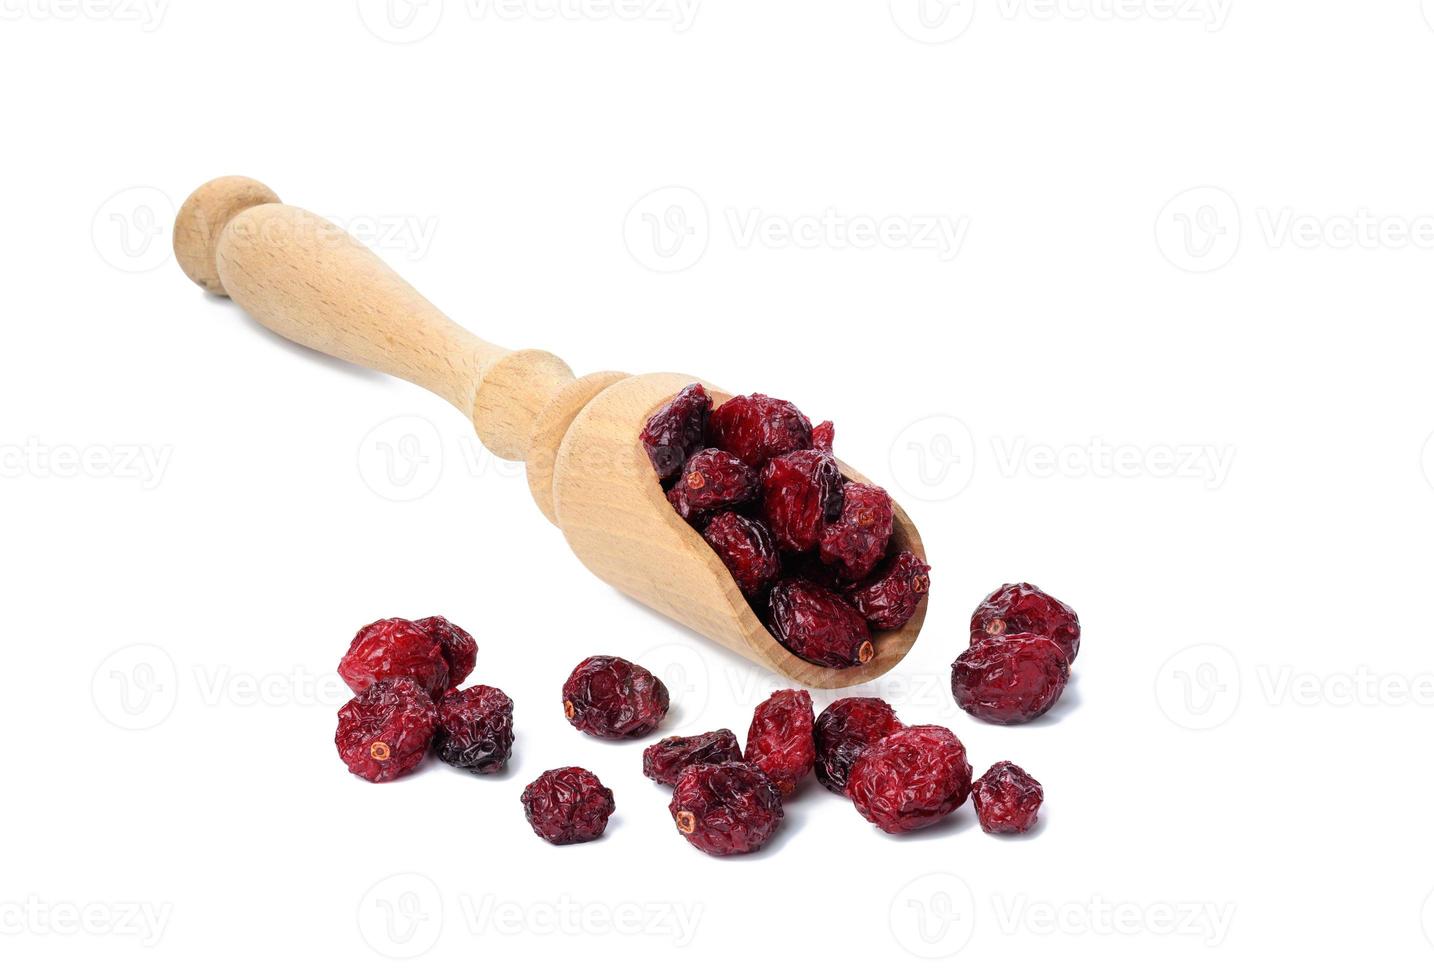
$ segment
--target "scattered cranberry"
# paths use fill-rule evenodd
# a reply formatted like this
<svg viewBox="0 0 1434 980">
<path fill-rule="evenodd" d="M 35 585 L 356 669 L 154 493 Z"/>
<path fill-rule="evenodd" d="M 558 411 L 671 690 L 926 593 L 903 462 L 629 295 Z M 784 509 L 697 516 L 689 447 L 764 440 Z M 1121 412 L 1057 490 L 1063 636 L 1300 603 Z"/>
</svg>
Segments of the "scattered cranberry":
<svg viewBox="0 0 1434 980">
<path fill-rule="evenodd" d="M 649 778 L 663 785 L 675 786 L 682 771 L 693 764 L 716 764 L 730 762 L 741 762 L 743 758 L 741 748 L 734 733 L 726 728 L 700 735 L 688 737 L 675 736 L 664 739 L 646 748 L 643 755 L 643 773 Z"/>
<path fill-rule="evenodd" d="M 621 658 L 606 656 L 595 656 L 582 661 L 573 671 L 563 686 L 564 712 L 571 724 L 580 731 L 600 738 L 617 739 L 643 736 L 655 730 L 664 718 L 669 708 L 669 693 L 662 681 L 644 668 Z"/>
<path fill-rule="evenodd" d="M 1058 645 L 1071 663 L 1076 659 L 1080 641 L 1080 625 L 1075 611 L 1068 605 L 1027 583 L 1006 584 L 985 598 L 973 614 L 970 625 L 972 645 L 985 637 L 1025 633 L 1031 633 L 1048 638 Z"/>
<path fill-rule="evenodd" d="M 872 579 L 848 588 L 845 596 L 874 630 L 898 630 L 911 620 L 930 587 L 929 566 L 912 552 L 902 551 Z"/>
<path fill-rule="evenodd" d="M 846 791 L 861 815 L 887 833 L 895 834 L 913 831 L 936 823 L 955 810 L 965 801 L 970 792 L 972 771 L 961 741 L 950 730 L 937 726 L 926 725 L 905 728 L 884 737 L 860 754 L 851 769 Z"/>
<path fill-rule="evenodd" d="M 441 642 L 422 627 L 406 619 L 393 618 L 377 621 L 359 630 L 338 667 L 339 674 L 355 693 L 361 693 L 377 681 L 408 677 L 414 679 L 432 699 L 439 697 L 448 689 L 450 677 L 448 662 L 443 658 Z"/>
<path fill-rule="evenodd" d="M 725 856 L 745 854 L 758 850 L 774 835 L 783 817 L 781 794 L 762 770 L 744 763 L 735 762 L 720 764 L 698 764 L 687 767 L 679 776 L 669 808 L 678 830 L 693 846 L 710 855 Z"/>
<path fill-rule="evenodd" d="M 764 512 L 769 526 L 781 548 L 795 552 L 806 552 L 818 547 L 824 526 L 839 517 L 843 503 L 843 477 L 832 455 L 816 450 L 803 450 L 770 460 L 761 475 Z"/>
<path fill-rule="evenodd" d="M 437 721 L 437 711 L 426 691 L 410 677 L 398 677 L 373 682 L 339 710 L 335 743 L 340 756 L 353 774 L 375 783 L 390 781 L 412 770 L 423 760 L 434 734 Z"/>
<path fill-rule="evenodd" d="M 1069 663 L 1060 647 L 1052 640 L 1033 634 L 990 635 L 976 642 L 954 662 L 952 673 L 952 689 L 957 705 L 980 720 L 1004 725 L 1025 723 L 1039 717 L 1051 708 L 1061 696 L 1069 676 Z"/>
<path fill-rule="evenodd" d="M 804 690 L 778 690 L 756 708 L 747 737 L 745 761 L 758 767 L 770 777 L 783 797 L 791 796 L 798 784 L 813 768 L 815 757 L 813 707 L 810 694 Z"/>
<path fill-rule="evenodd" d="M 685 520 L 695 515 L 743 504 L 756 498 L 759 486 L 757 472 L 733 455 L 718 449 L 704 449 L 689 457 L 678 480 L 668 492 L 668 500 Z"/>
<path fill-rule="evenodd" d="M 834 436 L 834 424 L 830 421 L 825 421 L 812 429 L 812 448 L 829 453 L 833 452 Z"/>
<path fill-rule="evenodd" d="M 433 745 L 439 758 L 451 766 L 480 774 L 495 773 L 505 768 L 510 757 L 514 739 L 513 724 L 513 703 L 503 691 L 493 687 L 477 685 L 466 690 L 450 694 L 438 702 L 438 727 Z"/>
<path fill-rule="evenodd" d="M 449 668 L 448 684 L 450 688 L 457 688 L 471 674 L 476 664 L 478 646 L 472 635 L 441 616 L 433 616 L 415 621 L 416 625 L 440 643 L 441 653 Z"/>
<path fill-rule="evenodd" d="M 885 555 L 893 529 L 893 504 L 888 494 L 882 488 L 849 482 L 843 489 L 843 506 L 839 518 L 822 529 L 820 537 L 820 556 L 824 562 L 836 566 L 843 577 L 850 581 L 858 581 L 870 575 Z"/>
<path fill-rule="evenodd" d="M 811 448 L 812 432 L 809 420 L 790 402 L 760 394 L 736 396 L 713 410 L 707 423 L 711 444 L 741 458 L 748 466 L 759 468 L 772 459 L 790 452 Z"/>
<path fill-rule="evenodd" d="M 823 786 L 836 793 L 844 793 L 852 765 L 869 746 L 903 727 L 891 705 L 878 698 L 849 697 L 836 700 L 820 714 L 815 724 L 816 776 Z"/>
<path fill-rule="evenodd" d="M 787 579 L 772 589 L 769 610 L 769 629 L 777 640 L 798 657 L 820 666 L 842 668 L 870 661 L 875 655 L 875 648 L 865 618 L 835 592 L 802 579 Z"/>
<path fill-rule="evenodd" d="M 777 548 L 769 530 L 759 521 L 747 518 L 732 512 L 723 512 L 712 519 L 703 533 L 704 538 L 725 564 L 741 591 L 750 598 L 761 596 L 775 582 L 781 571 L 780 559 Z"/>
<path fill-rule="evenodd" d="M 526 787 L 521 797 L 527 819 L 537 835 L 552 844 L 563 845 L 592 841 L 603 835 L 609 818 L 615 810 L 614 795 L 589 771 L 578 766 L 548 770 Z"/>
<path fill-rule="evenodd" d="M 1043 790 L 1041 784 L 1019 767 L 1008 761 L 995 763 L 972 787 L 972 799 L 982 830 L 988 833 L 1024 834 L 1036 823 L 1043 800 Z"/>
<path fill-rule="evenodd" d="M 665 482 L 680 472 L 690 454 L 701 447 L 711 402 L 702 385 L 694 384 L 687 387 L 649 418 L 641 434 L 640 439 L 660 479 Z"/>
</svg>

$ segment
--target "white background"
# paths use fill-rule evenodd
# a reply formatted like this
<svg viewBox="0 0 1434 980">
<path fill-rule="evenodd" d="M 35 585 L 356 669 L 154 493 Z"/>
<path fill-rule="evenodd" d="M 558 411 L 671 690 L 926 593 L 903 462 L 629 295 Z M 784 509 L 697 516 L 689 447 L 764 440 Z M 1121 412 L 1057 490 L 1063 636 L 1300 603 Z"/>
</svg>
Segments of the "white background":
<svg viewBox="0 0 1434 980">
<path fill-rule="evenodd" d="M 1427 970 L 1434 935 L 1428 769 L 1431 484 L 1429 268 L 1434 259 L 1433 13 L 1414 0 L 1379 3 L 1122 0 L 911 2 L 459 3 L 358 3 L 3 0 L 4 354 L 0 361 L 6 764 L 0 955 L 7 976 L 493 975 L 1044 975 L 1078 969 L 1119 976 Z M 983 836 L 969 807 L 941 828 L 902 840 L 885 837 L 813 782 L 790 805 L 782 836 L 758 858 L 718 862 L 682 842 L 633 745 L 600 744 L 567 728 L 557 690 L 573 663 L 604 651 L 661 669 L 677 701 L 665 733 L 734 727 L 780 682 L 621 598 L 585 572 L 531 503 L 520 470 L 483 452 L 462 417 L 425 391 L 324 360 L 276 339 L 183 279 L 168 252 L 172 212 L 194 186 L 221 173 L 245 173 L 353 230 L 451 315 L 497 344 L 551 348 L 579 370 L 687 370 L 730 389 L 775 392 L 838 424 L 838 452 L 890 488 L 921 526 L 935 567 L 931 616 L 909 660 L 867 691 L 891 698 L 905 721 L 951 724 L 978 767 L 1013 758 L 1047 787 L 1041 833 L 1021 841 Z M 333 754 L 334 666 L 356 627 L 381 616 L 447 614 L 480 638 L 479 681 L 504 687 L 517 702 L 518 750 L 509 775 L 476 780 L 437 765 L 385 787 L 351 779 Z M 1072 689 L 1046 721 L 1007 731 L 957 712 L 945 684 L 976 601 L 1011 580 L 1032 580 L 1077 607 L 1086 633 Z M 616 791 L 618 813 L 601 843 L 557 850 L 529 833 L 517 796 L 540 770 L 589 765 Z"/>
</svg>

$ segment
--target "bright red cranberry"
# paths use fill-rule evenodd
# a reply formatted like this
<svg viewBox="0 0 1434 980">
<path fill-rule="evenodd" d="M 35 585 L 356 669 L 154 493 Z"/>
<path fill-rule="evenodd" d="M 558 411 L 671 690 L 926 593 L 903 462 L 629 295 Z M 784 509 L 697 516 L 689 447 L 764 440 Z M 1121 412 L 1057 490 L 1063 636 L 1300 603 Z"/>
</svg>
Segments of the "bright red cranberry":
<svg viewBox="0 0 1434 980">
<path fill-rule="evenodd" d="M 745 762 L 688 765 L 679 776 L 669 808 L 678 830 L 693 846 L 710 855 L 719 856 L 741 855 L 757 851 L 774 835 L 783 817 L 781 794 L 764 772 Z"/>
<path fill-rule="evenodd" d="M 567 767 L 547 771 L 526 787 L 521 798 L 527 820 L 537 835 L 552 844 L 561 845 L 588 842 L 601 837 L 615 808 L 614 795 L 592 772 L 579 767 Z"/>
<path fill-rule="evenodd" d="M 513 703 L 504 692 L 494 687 L 476 685 L 468 689 L 448 695 L 438 702 L 438 730 L 433 742 L 438 758 L 450 765 L 479 775 L 504 770 L 510 757 L 514 739 L 513 724 Z"/>
<path fill-rule="evenodd" d="M 844 504 L 839 518 L 822 529 L 820 536 L 820 556 L 825 563 L 835 566 L 842 577 L 849 581 L 858 581 L 869 576 L 884 557 L 893 530 L 894 510 L 891 498 L 882 488 L 850 482 L 843 487 Z"/>
<path fill-rule="evenodd" d="M 791 796 L 800 781 L 813 769 L 815 757 L 813 705 L 810 694 L 804 690 L 787 689 L 776 692 L 756 708 L 746 741 L 745 761 L 758 767 L 770 777 L 783 797 Z"/>
<path fill-rule="evenodd" d="M 805 552 L 818 547 L 824 526 L 839 517 L 843 506 L 843 478 L 835 459 L 830 455 L 817 450 L 803 450 L 770 460 L 761 475 L 764 515 L 779 545 L 788 551 Z"/>
<path fill-rule="evenodd" d="M 564 713 L 574 727 L 587 734 L 607 739 L 640 737 L 656 730 L 669 709 L 669 693 L 662 681 L 644 668 L 621 658 L 606 656 L 595 656 L 582 661 L 574 670 L 563 686 Z"/>
<path fill-rule="evenodd" d="M 758 493 L 759 485 L 757 472 L 733 455 L 718 449 L 704 449 L 689 457 L 677 481 L 667 493 L 668 500 L 684 519 L 690 519 L 693 515 L 741 505 L 755 499 Z"/>
<path fill-rule="evenodd" d="M 862 816 L 887 833 L 895 834 L 910 832 L 936 823 L 958 808 L 970 793 L 972 771 L 963 745 L 953 733 L 943 727 L 926 725 L 905 728 L 886 736 L 862 752 L 852 767 L 847 784 L 847 793 Z"/>
<path fill-rule="evenodd" d="M 760 394 L 736 396 L 714 409 L 708 419 L 709 444 L 740 457 L 748 466 L 759 468 L 775 457 L 812 447 L 812 432 L 810 422 L 792 403 Z"/>
<path fill-rule="evenodd" d="M 869 746 L 903 727 L 890 705 L 879 698 L 850 697 L 836 700 L 819 715 L 815 727 L 815 745 L 816 749 L 815 772 L 822 785 L 835 793 L 844 793 L 852 765 Z"/>
<path fill-rule="evenodd" d="M 957 705 L 978 719 L 1002 725 L 1026 723 L 1042 715 L 1056 703 L 1065 688 L 1069 675 L 1069 663 L 1060 647 L 1050 639 L 1032 634 L 988 636 L 977 641 L 954 662 L 952 673 L 952 688 Z"/>
<path fill-rule="evenodd" d="M 972 644 L 985 637 L 1022 633 L 1031 633 L 1051 639 L 1060 647 L 1072 664 L 1077 655 L 1080 641 L 1080 624 L 1075 611 L 1068 605 L 1027 583 L 1006 584 L 985 598 L 973 614 L 970 626 Z"/>
<path fill-rule="evenodd" d="M 727 728 L 689 737 L 673 736 L 646 747 L 643 756 L 643 772 L 647 777 L 667 786 L 675 786 L 682 771 L 693 764 L 716 764 L 742 761 L 742 751 L 735 734 Z"/>
<path fill-rule="evenodd" d="M 680 472 L 688 456 L 701 448 L 711 401 L 701 384 L 694 384 L 687 387 L 649 418 L 639 438 L 660 479 L 665 482 Z"/>
<path fill-rule="evenodd" d="M 448 689 L 450 677 L 448 663 L 443 657 L 441 643 L 429 631 L 406 619 L 393 618 L 377 621 L 359 630 L 338 667 L 339 674 L 355 693 L 361 693 L 377 681 L 406 677 L 414 679 L 432 699 L 439 697 Z"/>
<path fill-rule="evenodd" d="M 812 448 L 829 453 L 833 452 L 834 434 L 834 424 L 829 420 L 814 427 L 812 431 Z"/>
<path fill-rule="evenodd" d="M 972 799 L 982 830 L 988 833 L 1020 834 L 1029 831 L 1035 825 L 1043 799 L 1043 789 L 1040 783 L 1019 767 L 1008 761 L 1001 761 L 992 766 L 972 787 Z"/>
<path fill-rule="evenodd" d="M 433 616 L 415 621 L 415 625 L 440 642 L 441 653 L 449 668 L 448 686 L 453 689 L 462 684 L 472 672 L 476 664 L 478 645 L 472 635 L 441 616 Z"/>
<path fill-rule="evenodd" d="M 398 677 L 372 683 L 339 710 L 335 742 L 339 755 L 353 774 L 375 783 L 393 780 L 417 767 L 426 755 L 437 725 L 437 712 L 431 698 L 411 677 Z"/>
<path fill-rule="evenodd" d="M 845 597 L 866 620 L 873 630 L 898 630 L 909 622 L 928 593 L 930 586 L 930 566 L 909 550 L 897 555 L 870 580 L 845 588 Z"/>
<path fill-rule="evenodd" d="M 730 512 L 724 512 L 715 516 L 703 532 L 704 539 L 721 558 L 742 592 L 750 598 L 759 597 L 775 582 L 781 571 L 781 565 L 778 550 L 770 531 L 759 521 Z"/>
<path fill-rule="evenodd" d="M 802 579 L 787 579 L 773 588 L 769 600 L 769 628 L 775 639 L 795 655 L 817 665 L 840 669 L 868 662 L 875 656 L 875 648 L 865 618 L 835 592 Z"/>
</svg>

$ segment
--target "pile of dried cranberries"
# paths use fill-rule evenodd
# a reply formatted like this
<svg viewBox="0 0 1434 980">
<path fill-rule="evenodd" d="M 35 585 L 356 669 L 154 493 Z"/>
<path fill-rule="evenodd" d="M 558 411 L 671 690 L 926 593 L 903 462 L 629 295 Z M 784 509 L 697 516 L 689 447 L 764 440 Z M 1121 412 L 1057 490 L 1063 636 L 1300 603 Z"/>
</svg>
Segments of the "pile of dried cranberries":
<svg viewBox="0 0 1434 980">
<path fill-rule="evenodd" d="M 696 383 L 685 388 L 647 420 L 640 437 L 670 503 L 722 559 L 742 593 L 775 638 L 796 656 L 820 666 L 841 669 L 868 662 L 876 655 L 871 631 L 901 629 L 912 617 L 930 589 L 929 568 L 916 553 L 892 548 L 894 505 L 884 489 L 848 480 L 832 454 L 833 423 L 815 425 L 793 403 L 761 394 L 734 397 L 715 408 L 702 385 Z"/>
</svg>

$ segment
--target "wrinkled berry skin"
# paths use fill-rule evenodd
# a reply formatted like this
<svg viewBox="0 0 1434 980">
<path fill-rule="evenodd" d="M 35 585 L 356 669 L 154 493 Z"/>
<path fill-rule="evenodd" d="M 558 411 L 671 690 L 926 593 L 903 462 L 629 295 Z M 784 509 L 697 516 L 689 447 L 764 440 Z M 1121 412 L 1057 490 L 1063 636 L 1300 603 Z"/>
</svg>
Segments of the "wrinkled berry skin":
<svg viewBox="0 0 1434 980">
<path fill-rule="evenodd" d="M 495 773 L 504 769 L 510 757 L 514 740 L 513 723 L 513 703 L 503 691 L 493 687 L 476 685 L 468 689 L 448 695 L 438 702 L 438 728 L 434 740 L 434 747 L 439 758 L 449 765 L 477 774 Z"/>
<path fill-rule="evenodd" d="M 985 637 L 1007 634 L 1032 633 L 1053 640 L 1062 650 L 1071 664 L 1076 659 L 1080 642 L 1080 624 L 1075 611 L 1068 605 L 1027 583 L 1005 584 L 986 598 L 973 613 L 970 626 L 970 637 L 972 645 Z"/>
<path fill-rule="evenodd" d="M 742 750 L 734 733 L 727 728 L 689 737 L 673 736 L 646 747 L 643 754 L 643 771 L 645 776 L 663 785 L 675 786 L 682 771 L 692 765 L 743 761 Z"/>
<path fill-rule="evenodd" d="M 1025 723 L 1041 716 L 1055 704 L 1063 692 L 1069 676 L 1069 663 L 1060 647 L 1050 639 L 1033 634 L 986 636 L 976 642 L 954 662 L 952 673 L 952 691 L 958 705 L 976 718 L 992 723 L 1006 725 Z"/>
<path fill-rule="evenodd" d="M 849 697 L 836 700 L 820 714 L 815 725 L 815 772 L 820 783 L 833 793 L 844 794 L 852 765 L 869 746 L 903 727 L 891 705 L 878 698 Z"/>
<path fill-rule="evenodd" d="M 745 761 L 760 768 L 773 782 L 783 797 L 791 796 L 798 784 L 812 769 L 815 761 L 814 716 L 811 695 L 805 690 L 788 689 L 777 691 L 755 709 L 746 742 Z"/>
<path fill-rule="evenodd" d="M 352 691 L 361 693 L 377 681 L 411 677 L 432 699 L 441 696 L 449 687 L 449 666 L 443 656 L 441 642 L 419 625 L 406 619 L 392 618 L 375 622 L 359 630 L 339 665 L 338 672 Z"/>
<path fill-rule="evenodd" d="M 679 776 L 669 808 L 678 830 L 693 846 L 710 855 L 719 856 L 741 855 L 757 851 L 774 835 L 783 817 L 782 798 L 776 787 L 761 769 L 741 762 L 719 764 L 700 764 L 689 766 Z"/>
<path fill-rule="evenodd" d="M 765 519 L 780 547 L 793 552 L 809 551 L 818 547 L 825 524 L 839 517 L 843 504 L 843 479 L 835 459 L 830 455 L 817 450 L 803 450 L 771 460 L 760 474 Z"/>
<path fill-rule="evenodd" d="M 701 447 L 712 401 L 701 384 L 694 384 L 686 387 L 648 419 L 639 437 L 660 480 L 666 482 L 681 471 L 689 455 Z"/>
<path fill-rule="evenodd" d="M 812 442 L 811 424 L 805 415 L 790 402 L 760 394 L 733 397 L 712 411 L 708 420 L 709 444 L 733 454 L 751 467 L 759 469 L 771 459 L 794 451 L 810 449 Z"/>
<path fill-rule="evenodd" d="M 668 499 L 683 518 L 689 520 L 695 515 L 740 505 L 755 499 L 758 493 L 759 485 L 757 472 L 733 455 L 717 449 L 704 449 L 689 457 L 678 480 L 668 492 Z"/>
<path fill-rule="evenodd" d="M 621 658 L 606 656 L 595 656 L 582 661 L 574 670 L 563 686 L 564 713 L 574 727 L 587 734 L 606 739 L 622 739 L 647 735 L 658 727 L 669 709 L 669 692 L 661 680 L 644 668 Z"/>
<path fill-rule="evenodd" d="M 895 630 L 907 625 L 930 590 L 930 567 L 911 551 L 901 551 L 871 579 L 846 588 L 844 595 L 852 605 L 867 621 L 870 628 L 878 630 Z"/>
<path fill-rule="evenodd" d="M 589 771 L 578 766 L 548 770 L 526 787 L 521 798 L 527 820 L 537 835 L 552 844 L 563 845 L 588 842 L 601 837 L 615 808 L 614 795 Z"/>
<path fill-rule="evenodd" d="M 868 662 L 875 656 L 875 648 L 865 618 L 835 592 L 805 580 L 793 578 L 782 581 L 772 589 L 769 602 L 769 630 L 780 643 L 801 659 L 825 667 L 841 669 Z"/>
<path fill-rule="evenodd" d="M 836 567 L 843 578 L 851 582 L 867 578 L 884 557 L 893 530 L 894 510 L 891 498 L 882 488 L 850 482 L 843 487 L 843 508 L 837 520 L 823 527 L 820 536 L 820 556 L 823 562 Z"/>
<path fill-rule="evenodd" d="M 1001 761 L 992 766 L 972 787 L 972 799 L 983 832 L 997 834 L 1023 834 L 1035 825 L 1044 796 L 1041 784 L 1019 767 L 1008 761 Z"/>
<path fill-rule="evenodd" d="M 886 736 L 861 753 L 852 767 L 847 784 L 847 793 L 862 816 L 889 834 L 907 833 L 935 824 L 958 808 L 970 794 L 972 770 L 961 742 L 951 731 L 938 726 L 925 725 L 905 728 Z"/>
<path fill-rule="evenodd" d="M 441 616 L 433 616 L 415 621 L 415 625 L 439 642 L 441 654 L 449 667 L 448 688 L 456 688 L 466 680 L 476 665 L 478 646 L 471 634 Z"/>
<path fill-rule="evenodd" d="M 834 422 L 826 421 L 814 427 L 812 431 L 812 448 L 829 453 L 833 452 L 834 436 Z"/>
<path fill-rule="evenodd" d="M 725 564 L 739 588 L 749 598 L 759 598 L 774 584 L 781 572 L 781 564 L 778 550 L 770 531 L 759 521 L 730 512 L 723 512 L 714 517 L 703 532 L 703 537 Z"/>
<path fill-rule="evenodd" d="M 373 683 L 339 709 L 335 742 L 339 755 L 353 774 L 375 783 L 391 781 L 418 767 L 426 754 L 437 726 L 437 711 L 430 697 L 412 678 L 400 677 Z"/>
</svg>

